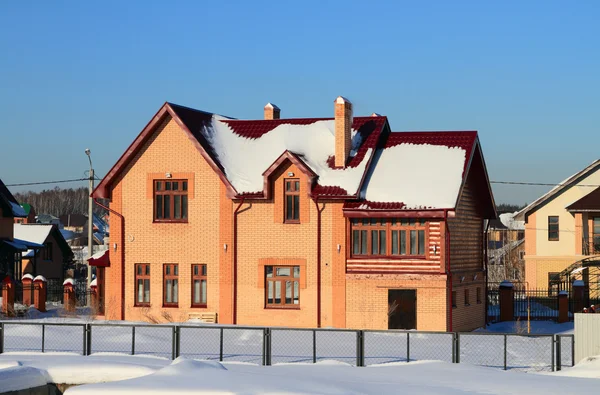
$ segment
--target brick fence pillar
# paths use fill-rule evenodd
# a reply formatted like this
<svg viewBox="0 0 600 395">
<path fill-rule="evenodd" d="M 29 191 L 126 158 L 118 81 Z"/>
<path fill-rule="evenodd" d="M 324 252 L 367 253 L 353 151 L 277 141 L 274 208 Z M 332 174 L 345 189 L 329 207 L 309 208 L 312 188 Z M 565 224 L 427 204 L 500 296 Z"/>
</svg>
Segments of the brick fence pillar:
<svg viewBox="0 0 600 395">
<path fill-rule="evenodd" d="M 25 274 L 22 278 L 22 290 L 23 294 L 22 296 L 23 304 L 24 306 L 28 307 L 33 304 L 33 276 L 30 274 Z"/>
<path fill-rule="evenodd" d="M 562 289 L 557 296 L 558 300 L 558 323 L 564 323 L 569 321 L 569 309 L 568 292 Z"/>
<path fill-rule="evenodd" d="M 47 288 L 47 280 L 43 276 L 39 275 L 34 279 L 34 306 L 38 311 L 42 312 L 46 312 Z"/>
<path fill-rule="evenodd" d="M 14 304 L 15 290 L 15 285 L 13 280 L 10 276 L 6 276 L 2 282 L 2 312 L 7 316 L 15 316 Z"/>
<path fill-rule="evenodd" d="M 585 306 L 585 283 L 581 280 L 575 280 L 573 283 L 573 287 L 574 309 L 573 313 L 578 313 L 582 312 Z"/>
<path fill-rule="evenodd" d="M 99 299 L 97 281 L 95 278 L 91 283 L 90 285 L 91 303 L 92 310 L 95 314 L 99 314 Z"/>
<path fill-rule="evenodd" d="M 75 311 L 76 303 L 76 298 L 74 285 L 74 281 L 72 278 L 68 278 L 63 282 L 64 296 L 64 302 L 63 300 L 65 310 L 71 312 Z"/>
<path fill-rule="evenodd" d="M 499 291 L 500 313 L 500 321 L 514 321 L 514 291 L 513 284 L 509 281 L 505 280 L 500 284 Z"/>
</svg>

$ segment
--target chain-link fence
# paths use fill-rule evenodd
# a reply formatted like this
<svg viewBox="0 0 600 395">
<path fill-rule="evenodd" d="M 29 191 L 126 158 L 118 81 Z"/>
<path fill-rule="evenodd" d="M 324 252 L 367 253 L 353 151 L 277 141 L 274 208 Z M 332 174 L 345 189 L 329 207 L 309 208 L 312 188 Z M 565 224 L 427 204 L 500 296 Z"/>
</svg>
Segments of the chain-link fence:
<svg viewBox="0 0 600 395">
<path fill-rule="evenodd" d="M 160 325 L 120 323 L 116 324 L 52 323 L 6 321 L 0 323 L 0 352 L 70 352 L 88 355 L 95 353 L 118 353 L 134 355 L 148 355 L 174 359 L 179 356 L 197 359 L 246 362 L 265 365 L 280 363 L 315 363 L 326 360 L 340 361 L 355 366 L 362 366 L 423 360 L 437 360 L 452 363 L 463 363 L 509 370 L 540 371 L 554 371 L 574 364 L 574 335 L 537 335 L 478 332 L 462 333 L 407 331 L 394 330 L 384 331 L 329 329 L 274 328 L 205 325 Z"/>
</svg>

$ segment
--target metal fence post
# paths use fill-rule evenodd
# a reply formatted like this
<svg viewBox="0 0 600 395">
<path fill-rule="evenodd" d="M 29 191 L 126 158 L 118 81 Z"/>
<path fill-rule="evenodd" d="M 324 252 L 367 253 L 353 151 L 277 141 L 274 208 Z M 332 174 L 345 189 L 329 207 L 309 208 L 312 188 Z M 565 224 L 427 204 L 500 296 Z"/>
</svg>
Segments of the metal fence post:
<svg viewBox="0 0 600 395">
<path fill-rule="evenodd" d="M 174 325 L 172 328 L 172 359 L 173 361 L 176 357 L 175 358 L 176 350 L 176 339 L 177 335 L 176 328 Z"/>
<path fill-rule="evenodd" d="M 224 346 L 223 342 L 224 338 L 224 330 L 222 326 L 220 329 L 220 342 L 219 355 L 219 359 L 222 363 L 223 359 L 223 350 Z"/>
<path fill-rule="evenodd" d="M 507 370 L 507 336 L 508 335 L 504 334 L 504 370 Z"/>
<path fill-rule="evenodd" d="M 83 345 L 83 353 L 82 353 L 84 356 L 87 355 L 87 335 L 85 327 L 85 323 L 82 327 Z"/>
<path fill-rule="evenodd" d="M 180 355 L 180 346 L 181 342 L 180 338 L 181 332 L 181 328 L 178 326 L 175 327 L 176 335 L 175 352 L 175 356 L 177 359 Z"/>
<path fill-rule="evenodd" d="M 562 339 L 560 335 L 557 335 L 555 340 L 556 344 L 556 370 L 560 372 L 562 365 L 562 354 L 561 345 Z"/>
<path fill-rule="evenodd" d="M 136 335 L 135 326 L 132 326 L 132 342 L 131 355 L 135 355 L 135 339 Z"/>
<path fill-rule="evenodd" d="M 86 340 L 87 346 L 86 351 L 86 355 L 91 355 L 92 347 L 92 328 L 91 324 L 86 324 L 85 328 L 86 334 Z"/>
<path fill-rule="evenodd" d="M 41 348 L 43 354 L 45 351 L 45 324 L 42 324 L 42 346 Z"/>
<path fill-rule="evenodd" d="M 316 334 L 316 330 L 313 329 L 312 333 L 313 349 L 313 363 L 316 363 L 317 361 L 317 351 Z"/>
<path fill-rule="evenodd" d="M 455 335 L 455 347 L 454 362 L 458 364 L 459 362 L 460 364 L 460 335 L 461 334 L 457 333 Z"/>
<path fill-rule="evenodd" d="M 554 335 L 550 335 L 551 345 L 551 371 L 555 371 L 555 358 L 554 341 L 555 343 Z"/>
<path fill-rule="evenodd" d="M 406 341 L 407 345 L 407 349 L 406 351 L 407 359 L 407 363 L 410 362 L 410 332 L 408 332 L 406 333 L 407 337 Z"/>
<path fill-rule="evenodd" d="M 271 332 L 269 328 L 264 328 L 263 335 L 263 365 L 266 366 L 270 366 L 271 364 Z"/>
<path fill-rule="evenodd" d="M 571 365 L 572 367 L 575 366 L 575 339 L 574 335 L 571 335 Z"/>
<path fill-rule="evenodd" d="M 356 333 L 357 346 L 356 351 L 356 363 L 357 367 L 364 367 L 364 332 L 359 330 Z"/>
<path fill-rule="evenodd" d="M 4 324 L 2 323 L 0 323 L 0 354 L 4 352 Z"/>
</svg>

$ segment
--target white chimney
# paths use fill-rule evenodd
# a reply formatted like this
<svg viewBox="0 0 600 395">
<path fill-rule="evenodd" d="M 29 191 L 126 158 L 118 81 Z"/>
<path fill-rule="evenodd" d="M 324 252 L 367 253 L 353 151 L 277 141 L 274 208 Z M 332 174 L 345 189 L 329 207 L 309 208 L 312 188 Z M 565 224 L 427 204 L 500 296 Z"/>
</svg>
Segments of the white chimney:
<svg viewBox="0 0 600 395">
<path fill-rule="evenodd" d="M 345 167 L 351 150 L 352 135 L 351 135 L 353 119 L 352 104 L 349 100 L 341 96 L 339 96 L 335 101 L 335 167 Z"/>
<path fill-rule="evenodd" d="M 264 108 L 264 119 L 267 120 L 280 119 L 280 108 L 275 105 L 271 103 L 267 103 Z"/>
</svg>

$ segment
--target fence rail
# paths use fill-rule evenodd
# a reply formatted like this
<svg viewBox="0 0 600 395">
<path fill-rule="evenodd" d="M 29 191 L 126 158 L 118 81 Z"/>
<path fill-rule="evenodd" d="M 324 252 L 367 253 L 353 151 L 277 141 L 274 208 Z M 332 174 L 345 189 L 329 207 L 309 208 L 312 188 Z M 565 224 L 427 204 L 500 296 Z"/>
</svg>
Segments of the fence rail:
<svg viewBox="0 0 600 395">
<path fill-rule="evenodd" d="M 248 362 L 265 365 L 277 363 L 318 362 L 324 360 L 342 361 L 354 366 L 366 366 L 385 363 L 424 360 L 440 360 L 452 363 L 464 363 L 482 366 L 519 370 L 554 371 L 574 364 L 574 335 L 528 335 L 508 333 L 471 332 L 467 333 L 431 332 L 392 330 L 388 331 L 216 326 L 112 324 L 68 323 L 48 323 L 5 321 L 0 323 L 0 353 L 26 351 L 49 352 L 70 352 L 85 355 L 102 352 L 113 352 L 134 355 L 151 355 L 174 359 L 180 356 L 197 359 Z"/>
</svg>

